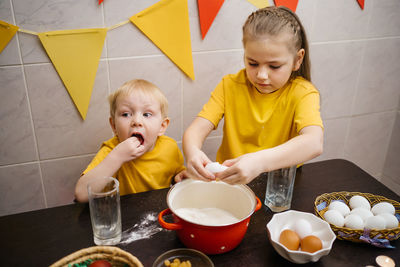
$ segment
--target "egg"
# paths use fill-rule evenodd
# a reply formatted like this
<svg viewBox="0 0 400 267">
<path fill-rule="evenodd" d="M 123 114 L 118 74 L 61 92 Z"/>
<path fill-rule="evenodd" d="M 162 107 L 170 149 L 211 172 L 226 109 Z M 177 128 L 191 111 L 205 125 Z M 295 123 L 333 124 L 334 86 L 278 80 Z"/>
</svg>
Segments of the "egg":
<svg viewBox="0 0 400 267">
<path fill-rule="evenodd" d="M 322 242 L 318 237 L 313 235 L 309 235 L 302 239 L 301 241 L 300 248 L 301 246 L 301 251 L 310 252 L 308 253 L 313 253 L 323 248 L 322 243 Z"/>
<path fill-rule="evenodd" d="M 370 210 L 371 208 L 371 206 L 368 200 L 364 197 L 359 195 L 354 195 L 356 196 L 351 197 L 349 201 L 349 205 L 351 209 L 359 208 L 360 207 Z"/>
<path fill-rule="evenodd" d="M 364 222 L 362 218 L 359 215 L 355 214 L 349 214 L 344 220 L 344 225 L 349 228 L 354 229 L 363 229 L 364 227 Z"/>
<path fill-rule="evenodd" d="M 365 220 L 369 217 L 370 217 L 374 216 L 372 212 L 369 210 L 361 207 L 357 207 L 359 208 L 356 208 L 352 210 L 351 210 L 350 214 L 356 214 L 360 216 L 363 220 L 365 223 Z"/>
<path fill-rule="evenodd" d="M 286 229 L 281 232 L 279 240 L 280 243 L 290 250 L 298 250 L 298 249 L 300 245 L 300 239 L 297 233 L 296 232 L 289 229 Z"/>
<path fill-rule="evenodd" d="M 297 220 L 294 226 L 294 229 L 297 234 L 298 234 L 301 239 L 304 238 L 304 237 L 312 234 L 312 229 L 311 225 L 308 221 L 304 219 Z"/>
<path fill-rule="evenodd" d="M 378 215 L 376 215 L 382 217 L 385 221 L 385 228 L 388 229 L 395 228 L 399 226 L 399 222 L 397 218 L 393 215 L 389 213 L 383 213 Z"/>
<path fill-rule="evenodd" d="M 350 213 L 350 209 L 344 202 L 336 200 L 331 202 L 328 207 L 328 210 L 336 210 L 340 212 L 344 217 Z"/>
<path fill-rule="evenodd" d="M 324 213 L 324 217 L 326 221 L 334 225 L 339 227 L 343 227 L 344 223 L 344 218 L 342 214 L 339 211 L 335 210 L 328 210 Z"/>
<path fill-rule="evenodd" d="M 227 169 L 229 167 L 224 166 L 217 162 L 210 162 L 212 163 L 208 163 L 205 167 L 205 169 L 209 171 L 209 172 L 216 173 L 221 172 Z"/>
<path fill-rule="evenodd" d="M 385 229 L 385 220 L 383 217 L 379 216 L 373 216 L 368 218 L 367 218 L 365 222 L 365 228 L 370 229 L 378 230 L 382 230 Z"/>
<path fill-rule="evenodd" d="M 374 205 L 371 210 L 374 215 L 376 215 L 384 213 L 389 213 L 393 215 L 395 214 L 395 210 L 394 206 L 390 203 L 386 202 L 381 202 Z"/>
</svg>

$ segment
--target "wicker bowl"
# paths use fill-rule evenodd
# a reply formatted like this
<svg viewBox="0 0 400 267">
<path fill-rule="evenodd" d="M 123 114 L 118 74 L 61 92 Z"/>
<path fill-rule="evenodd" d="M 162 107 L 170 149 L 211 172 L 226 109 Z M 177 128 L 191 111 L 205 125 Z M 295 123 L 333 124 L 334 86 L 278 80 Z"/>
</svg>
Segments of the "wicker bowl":
<svg viewBox="0 0 400 267">
<path fill-rule="evenodd" d="M 71 254 L 67 256 L 52 264 L 50 267 L 73 266 L 80 263 L 84 262 L 90 259 L 94 261 L 99 260 L 106 260 L 111 263 L 112 266 L 123 267 L 123 266 L 138 267 L 143 267 L 142 263 L 135 257 L 131 254 L 117 247 L 111 246 L 95 246 L 83 249 L 82 249 Z"/>
<path fill-rule="evenodd" d="M 389 241 L 395 240 L 400 237 L 400 226 L 391 229 L 379 230 L 368 229 L 360 230 L 356 230 L 346 227 L 340 227 L 330 224 L 338 239 L 361 243 L 362 242 L 369 243 L 375 246 L 382 247 L 390 247 Z M 348 206 L 351 196 L 358 195 L 365 197 L 370 203 L 371 207 L 378 203 L 383 201 L 391 203 L 395 208 L 395 214 L 398 219 L 400 218 L 400 203 L 396 201 L 380 196 L 367 193 L 353 192 L 335 192 L 322 194 L 316 198 L 314 205 L 315 214 L 324 220 L 324 213 L 326 212 L 331 201 L 338 200 L 344 201 Z"/>
</svg>

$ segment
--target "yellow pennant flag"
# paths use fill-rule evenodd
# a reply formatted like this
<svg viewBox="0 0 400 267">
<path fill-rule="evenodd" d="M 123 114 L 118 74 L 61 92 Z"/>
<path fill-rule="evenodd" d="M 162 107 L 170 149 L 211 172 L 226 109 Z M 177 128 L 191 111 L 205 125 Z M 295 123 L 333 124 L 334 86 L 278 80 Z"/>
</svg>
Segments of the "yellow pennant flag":
<svg viewBox="0 0 400 267">
<path fill-rule="evenodd" d="M 16 33 L 18 31 L 19 27 L 8 23 L 3 21 L 0 21 L 0 54 Z"/>
<path fill-rule="evenodd" d="M 263 8 L 269 6 L 269 4 L 268 0 L 246 0 L 258 8 Z"/>
<path fill-rule="evenodd" d="M 89 29 L 67 30 L 38 33 L 41 42 L 51 60 L 70 95 L 81 116 L 85 120 L 97 71 L 99 59 L 100 59 L 107 31 L 107 29 Z"/>
<path fill-rule="evenodd" d="M 162 0 L 131 17 L 130 21 L 134 24 L 166 55 L 188 76 L 194 81 L 194 72 L 191 45 L 189 21 L 188 8 L 187 0 Z"/>
</svg>

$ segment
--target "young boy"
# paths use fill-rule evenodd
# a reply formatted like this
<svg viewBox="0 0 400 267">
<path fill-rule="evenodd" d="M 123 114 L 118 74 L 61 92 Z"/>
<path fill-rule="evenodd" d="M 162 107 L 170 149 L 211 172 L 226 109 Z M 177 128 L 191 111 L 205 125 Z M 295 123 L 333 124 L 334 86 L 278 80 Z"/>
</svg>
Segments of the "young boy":
<svg viewBox="0 0 400 267">
<path fill-rule="evenodd" d="M 120 184 L 120 194 L 122 195 L 169 187 L 173 178 L 179 182 L 185 175 L 185 168 L 183 164 L 183 156 L 175 141 L 171 138 L 163 135 L 168 127 L 169 121 L 167 116 L 168 108 L 168 102 L 161 90 L 153 84 L 144 80 L 133 80 L 126 83 L 109 96 L 110 110 L 110 116 L 109 121 L 115 136 L 104 142 L 96 155 L 76 184 L 75 195 L 78 202 L 88 202 L 87 184 L 89 180 L 101 176 L 112 176 L 118 179 Z"/>
</svg>

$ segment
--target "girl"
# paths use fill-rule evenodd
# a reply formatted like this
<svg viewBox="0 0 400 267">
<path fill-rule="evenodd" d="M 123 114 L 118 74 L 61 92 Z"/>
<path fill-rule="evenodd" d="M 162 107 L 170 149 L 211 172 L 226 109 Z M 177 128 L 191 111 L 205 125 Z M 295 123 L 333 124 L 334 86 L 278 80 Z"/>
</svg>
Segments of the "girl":
<svg viewBox="0 0 400 267">
<path fill-rule="evenodd" d="M 302 163 L 321 154 L 323 143 L 323 126 L 319 110 L 319 92 L 311 83 L 308 45 L 304 29 L 298 17 L 287 8 L 271 6 L 253 12 L 247 19 L 243 27 L 243 39 L 245 68 L 236 74 L 226 75 L 212 93 L 208 102 L 185 132 L 183 138 L 183 148 L 186 159 L 189 177 L 208 181 L 218 179 L 231 184 L 247 184 L 261 173 Z M 217 161 L 228 167 L 225 171 L 213 174 L 205 169 L 205 165 L 211 161 L 201 150 L 204 140 L 217 125 L 224 116 L 223 139 L 217 154 Z"/>
</svg>

